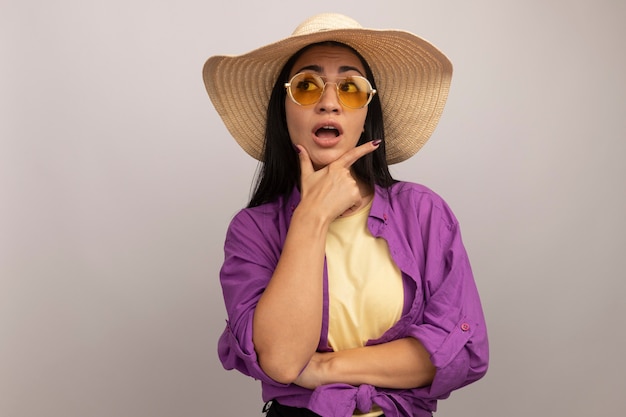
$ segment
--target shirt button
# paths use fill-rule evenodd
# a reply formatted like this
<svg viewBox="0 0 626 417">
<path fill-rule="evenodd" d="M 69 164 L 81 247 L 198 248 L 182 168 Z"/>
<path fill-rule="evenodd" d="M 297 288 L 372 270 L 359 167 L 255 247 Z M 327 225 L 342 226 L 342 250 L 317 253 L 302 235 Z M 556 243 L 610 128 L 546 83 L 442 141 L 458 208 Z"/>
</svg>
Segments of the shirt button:
<svg viewBox="0 0 626 417">
<path fill-rule="evenodd" d="M 460 327 L 462 331 L 466 332 L 467 331 L 470 329 L 470 325 L 467 323 L 462 323 Z"/>
</svg>

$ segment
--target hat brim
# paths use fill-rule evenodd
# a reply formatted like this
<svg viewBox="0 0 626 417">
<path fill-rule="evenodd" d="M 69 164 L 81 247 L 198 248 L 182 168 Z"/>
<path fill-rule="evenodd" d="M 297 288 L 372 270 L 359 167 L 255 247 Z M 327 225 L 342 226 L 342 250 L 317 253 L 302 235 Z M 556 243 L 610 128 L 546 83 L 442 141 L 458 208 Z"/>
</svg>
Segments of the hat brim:
<svg viewBox="0 0 626 417">
<path fill-rule="evenodd" d="M 208 59 L 203 68 L 203 78 L 208 95 L 228 130 L 245 152 L 257 160 L 262 160 L 267 108 L 271 91 L 282 68 L 290 57 L 305 46 L 324 41 L 334 41 L 346 44 L 359 52 L 369 65 L 374 76 L 383 111 L 387 157 L 387 163 L 392 164 L 406 160 L 415 154 L 431 136 L 442 114 L 449 91 L 452 73 L 452 63 L 442 52 L 426 40 L 406 31 L 351 28 L 322 31 L 289 37 L 238 56 L 213 56 Z M 235 85 L 255 85 L 254 89 L 246 88 L 244 98 Z"/>
</svg>

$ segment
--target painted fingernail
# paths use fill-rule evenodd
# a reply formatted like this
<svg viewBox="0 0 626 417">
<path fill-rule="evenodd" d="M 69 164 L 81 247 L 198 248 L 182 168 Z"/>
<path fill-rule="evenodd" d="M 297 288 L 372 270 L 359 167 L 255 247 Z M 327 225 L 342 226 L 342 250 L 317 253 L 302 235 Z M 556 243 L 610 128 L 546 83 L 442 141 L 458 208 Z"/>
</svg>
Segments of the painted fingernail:
<svg viewBox="0 0 626 417">
<path fill-rule="evenodd" d="M 296 146 L 298 145 L 292 144 L 293 148 L 294 148 L 295 152 L 299 154 L 302 151 Z"/>
<path fill-rule="evenodd" d="M 382 141 L 382 139 L 376 139 L 378 140 L 373 140 L 372 143 L 373 146 L 378 146 Z"/>
</svg>

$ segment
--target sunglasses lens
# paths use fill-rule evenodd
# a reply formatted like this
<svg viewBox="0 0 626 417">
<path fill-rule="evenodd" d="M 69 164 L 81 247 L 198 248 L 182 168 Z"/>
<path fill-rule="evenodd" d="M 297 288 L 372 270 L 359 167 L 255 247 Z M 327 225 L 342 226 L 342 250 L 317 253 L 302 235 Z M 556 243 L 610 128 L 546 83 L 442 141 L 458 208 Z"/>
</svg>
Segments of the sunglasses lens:
<svg viewBox="0 0 626 417">
<path fill-rule="evenodd" d="M 324 83 L 322 79 L 314 74 L 300 73 L 295 76 L 290 82 L 290 91 L 291 95 L 296 102 L 302 105 L 310 105 L 316 103 L 321 97 L 324 87 Z"/>
<path fill-rule="evenodd" d="M 360 77 L 350 77 L 338 84 L 338 92 L 340 100 L 346 107 L 355 108 L 360 108 L 366 105 L 369 100 L 371 89 L 369 82 L 365 79 Z"/>
</svg>

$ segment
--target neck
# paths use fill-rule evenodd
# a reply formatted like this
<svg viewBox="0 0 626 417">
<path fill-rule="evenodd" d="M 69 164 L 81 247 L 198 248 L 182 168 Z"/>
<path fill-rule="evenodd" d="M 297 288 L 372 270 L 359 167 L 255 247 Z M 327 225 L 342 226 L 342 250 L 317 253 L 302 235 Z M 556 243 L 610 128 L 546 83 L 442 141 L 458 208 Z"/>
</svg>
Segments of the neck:
<svg viewBox="0 0 626 417">
<path fill-rule="evenodd" d="M 369 204 L 373 198 L 374 190 L 368 185 L 356 178 L 356 179 L 360 194 L 360 200 L 356 204 L 349 208 L 340 215 L 340 217 L 346 217 L 351 215 L 357 212 L 362 208 Z"/>
</svg>

